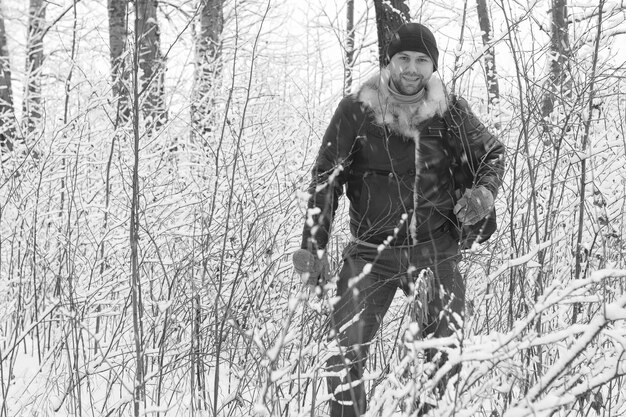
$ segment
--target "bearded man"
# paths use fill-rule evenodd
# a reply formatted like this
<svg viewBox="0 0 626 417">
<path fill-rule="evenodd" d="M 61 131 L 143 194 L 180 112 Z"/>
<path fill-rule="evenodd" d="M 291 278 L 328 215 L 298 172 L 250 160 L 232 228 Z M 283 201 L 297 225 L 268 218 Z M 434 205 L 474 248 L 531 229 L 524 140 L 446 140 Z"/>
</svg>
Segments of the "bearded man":
<svg viewBox="0 0 626 417">
<path fill-rule="evenodd" d="M 308 285 L 322 285 L 328 268 L 325 252 L 334 215 L 344 189 L 350 203 L 349 214 L 352 239 L 343 252 L 343 265 L 338 275 L 337 294 L 339 298 L 330 315 L 334 337 L 338 340 L 342 352 L 329 360 L 328 390 L 334 396 L 330 403 L 330 417 L 360 416 L 366 409 L 366 396 L 362 378 L 370 344 L 398 289 L 427 300 L 423 322 L 419 323 L 423 337 L 446 337 L 462 329 L 466 286 L 458 267 L 462 249 L 472 243 L 485 241 L 495 229 L 494 200 L 502 181 L 505 148 L 474 115 L 464 99 L 448 95 L 442 81 L 437 75 L 439 53 L 435 38 L 429 28 L 417 23 L 407 23 L 399 28 L 387 47 L 389 64 L 360 87 L 357 92 L 344 98 L 339 104 L 324 135 L 312 172 L 309 207 L 300 249 L 294 254 L 294 265 Z M 430 350 L 427 354 L 428 359 L 437 358 L 440 366 L 446 356 Z M 427 283 L 422 282 L 423 277 L 430 277 Z"/>
</svg>

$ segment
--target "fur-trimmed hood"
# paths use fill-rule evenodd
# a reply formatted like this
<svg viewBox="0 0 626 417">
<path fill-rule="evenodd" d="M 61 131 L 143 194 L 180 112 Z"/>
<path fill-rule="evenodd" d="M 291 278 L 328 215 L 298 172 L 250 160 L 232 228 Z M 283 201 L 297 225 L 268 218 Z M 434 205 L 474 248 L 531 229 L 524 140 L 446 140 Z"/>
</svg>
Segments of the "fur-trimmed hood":
<svg viewBox="0 0 626 417">
<path fill-rule="evenodd" d="M 373 112 L 375 122 L 380 125 L 386 125 L 390 130 L 403 136 L 418 140 L 419 136 L 418 128 L 420 124 L 436 115 L 443 116 L 448 106 L 448 100 L 444 84 L 436 74 L 432 76 L 425 87 L 425 95 L 423 100 L 415 104 L 400 103 L 395 100 L 389 90 L 389 84 L 390 74 L 388 69 L 383 68 L 380 72 L 365 82 L 359 89 L 357 93 L 357 100 L 362 103 Z"/>
</svg>

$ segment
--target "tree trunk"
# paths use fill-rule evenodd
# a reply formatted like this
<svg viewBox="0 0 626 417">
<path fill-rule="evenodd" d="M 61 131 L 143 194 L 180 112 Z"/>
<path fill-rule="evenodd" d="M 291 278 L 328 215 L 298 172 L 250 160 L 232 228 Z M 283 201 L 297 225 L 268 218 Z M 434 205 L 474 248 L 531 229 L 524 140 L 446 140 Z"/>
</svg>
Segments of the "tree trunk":
<svg viewBox="0 0 626 417">
<path fill-rule="evenodd" d="M 197 35 L 195 53 L 195 85 L 194 98 L 191 109 L 191 116 L 193 129 L 191 133 L 203 135 L 212 131 L 211 113 L 214 106 L 214 85 L 221 72 L 221 37 L 223 29 L 223 8 L 224 0 L 199 0 L 199 19 L 200 29 Z"/>
<path fill-rule="evenodd" d="M 345 48 L 346 59 L 344 71 L 344 96 L 347 96 L 351 92 L 353 77 L 354 55 L 354 42 L 355 38 L 354 33 L 354 0 L 347 0 L 346 33 L 346 50 Z"/>
<path fill-rule="evenodd" d="M 138 63 L 142 74 L 141 79 L 141 91 L 144 96 L 142 109 L 146 125 L 149 131 L 161 127 L 167 119 L 164 95 L 164 64 L 160 49 L 160 33 L 157 18 L 158 0 L 136 0 L 135 7 L 137 25 L 136 30 L 139 37 L 138 46 Z"/>
<path fill-rule="evenodd" d="M 6 38 L 6 32 L 4 22 L 4 16 L 1 2 L 0 5 L 0 155 L 5 152 L 13 150 L 13 144 L 15 137 L 15 115 L 12 95 L 11 76 L 9 53 Z"/>
<path fill-rule="evenodd" d="M 545 90 L 541 108 L 543 120 L 547 122 L 550 115 L 554 109 L 556 101 L 571 96 L 570 88 L 571 84 L 570 73 L 572 52 L 570 46 L 568 31 L 568 25 L 567 0 L 552 0 L 552 14 L 550 50 L 550 71 L 548 83 Z"/>
<path fill-rule="evenodd" d="M 407 0 L 374 0 L 378 38 L 379 60 L 381 67 L 388 64 L 386 49 L 393 33 L 403 24 L 410 21 L 410 12 Z"/>
<path fill-rule="evenodd" d="M 108 0 L 109 34 L 110 55 L 112 82 L 112 88 L 114 99 L 117 100 L 117 122 L 126 122 L 130 119 L 129 79 L 129 68 L 127 55 L 128 23 L 128 0 Z"/>
<path fill-rule="evenodd" d="M 45 8 L 47 4 L 42 0 L 30 0 L 28 25 L 26 67 L 26 84 L 24 90 L 23 113 L 25 129 L 27 133 L 33 133 L 42 122 L 41 85 L 41 72 L 44 54 L 43 53 L 43 40 L 45 17 Z"/>
<path fill-rule="evenodd" d="M 491 25 L 486 0 L 477 0 L 477 9 L 479 24 L 482 34 L 483 45 L 485 48 L 484 60 L 486 81 L 487 85 L 489 109 L 490 110 L 496 105 L 499 99 L 499 87 L 496 68 L 494 49 L 490 44 L 492 40 Z"/>
</svg>

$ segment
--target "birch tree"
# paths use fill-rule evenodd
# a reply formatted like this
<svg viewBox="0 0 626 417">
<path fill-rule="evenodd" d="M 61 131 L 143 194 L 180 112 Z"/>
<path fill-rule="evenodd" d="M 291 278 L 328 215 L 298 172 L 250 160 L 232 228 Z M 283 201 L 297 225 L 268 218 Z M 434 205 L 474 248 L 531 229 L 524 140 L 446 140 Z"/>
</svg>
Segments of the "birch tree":
<svg viewBox="0 0 626 417">
<path fill-rule="evenodd" d="M 213 98 L 215 81 L 219 77 L 221 70 L 221 54 L 222 44 L 221 39 L 224 21 L 223 12 L 224 0 L 199 0 L 199 30 L 196 36 L 195 61 L 195 84 L 194 99 L 191 109 L 191 117 L 194 132 L 202 136 L 212 131 L 211 115 L 214 102 Z"/>
<path fill-rule="evenodd" d="M 354 54 L 354 44 L 355 40 L 354 27 L 354 0 L 347 0 L 346 9 L 346 39 L 345 56 L 344 79 L 344 96 L 350 94 L 353 78 Z"/>
<path fill-rule="evenodd" d="M 542 101 L 541 111 L 545 122 L 554 109 L 557 100 L 569 96 L 570 84 L 571 86 L 570 78 L 572 51 L 570 46 L 567 4 L 567 0 L 552 0 L 551 17 L 550 62 L 549 61 L 550 70 L 549 77 Z"/>
<path fill-rule="evenodd" d="M 13 143 L 15 136 L 15 127 L 14 122 L 15 120 L 12 94 L 11 77 L 9 54 L 6 37 L 6 31 L 4 21 L 4 14 L 2 8 L 2 4 L 0 1 L 0 154 L 13 149 Z"/>
<path fill-rule="evenodd" d="M 109 36 L 110 55 L 112 84 L 112 90 L 114 98 L 117 102 L 117 121 L 125 122 L 129 120 L 130 116 L 129 99 L 129 72 L 127 54 L 128 24 L 128 0 L 108 0 Z"/>
<path fill-rule="evenodd" d="M 410 18 L 410 11 L 407 0 L 390 0 L 386 1 L 380 0 L 374 0 L 376 16 L 376 22 L 378 38 L 379 56 L 379 62 L 381 66 L 386 66 L 388 62 L 386 55 L 386 47 L 389 42 L 394 31 L 404 23 L 409 22 Z"/>
<path fill-rule="evenodd" d="M 27 39 L 26 70 L 26 80 L 24 89 L 23 112 L 24 118 L 23 122 L 27 133 L 33 133 L 41 124 L 43 113 L 41 93 L 41 71 L 44 57 L 43 48 L 43 41 L 45 17 L 45 12 L 47 3 L 42 0 L 30 0 Z"/>
<path fill-rule="evenodd" d="M 482 34 L 482 40 L 485 51 L 483 56 L 484 58 L 485 73 L 488 95 L 489 111 L 495 106 L 499 99 L 500 95 L 496 67 L 494 49 L 492 44 L 491 46 L 492 36 L 491 24 L 486 0 L 477 0 L 477 11 L 479 24 Z"/>
</svg>

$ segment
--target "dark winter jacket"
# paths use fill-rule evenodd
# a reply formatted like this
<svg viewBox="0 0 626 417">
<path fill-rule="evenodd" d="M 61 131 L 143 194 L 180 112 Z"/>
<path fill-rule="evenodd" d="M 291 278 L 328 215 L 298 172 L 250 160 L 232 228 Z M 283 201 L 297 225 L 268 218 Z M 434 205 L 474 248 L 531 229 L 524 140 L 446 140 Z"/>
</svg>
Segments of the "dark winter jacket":
<svg viewBox="0 0 626 417">
<path fill-rule="evenodd" d="M 344 98 L 340 103 L 324 135 L 322 145 L 313 168 L 309 202 L 310 214 L 303 231 L 302 247 L 311 250 L 325 248 L 336 209 L 344 187 L 350 203 L 350 227 L 352 235 L 362 241 L 379 244 L 387 240 L 392 245 L 404 245 L 430 240 L 450 231 L 458 225 L 452 209 L 465 188 L 482 185 L 488 188 L 495 196 L 501 183 L 504 167 L 504 147 L 473 114 L 465 100 L 448 97 L 440 79 L 433 76 L 427 85 L 425 100 L 418 105 L 395 104 L 388 93 L 388 72 L 382 69 L 381 74 L 366 82 L 357 93 Z"/>
</svg>

